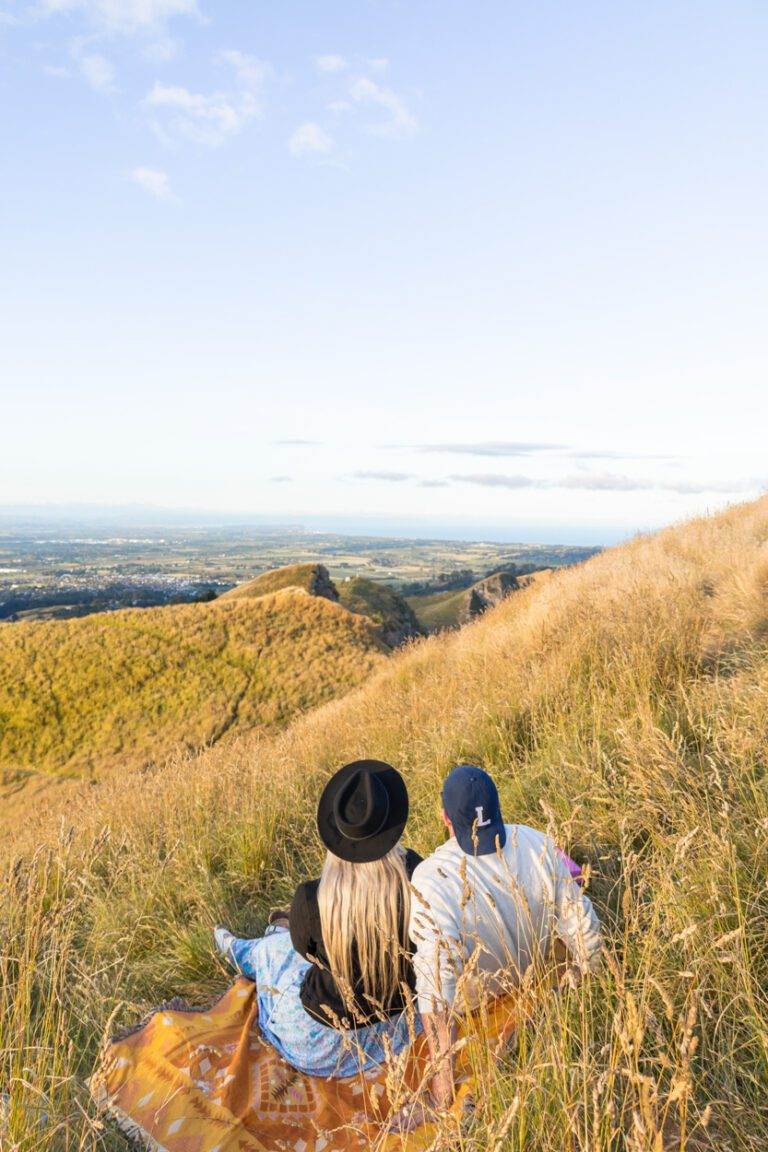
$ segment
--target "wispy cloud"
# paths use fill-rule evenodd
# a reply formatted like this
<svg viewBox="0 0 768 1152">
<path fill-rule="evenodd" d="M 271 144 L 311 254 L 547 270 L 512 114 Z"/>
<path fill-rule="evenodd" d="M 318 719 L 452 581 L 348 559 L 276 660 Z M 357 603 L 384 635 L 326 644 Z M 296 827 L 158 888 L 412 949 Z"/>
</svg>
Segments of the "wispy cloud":
<svg viewBox="0 0 768 1152">
<path fill-rule="evenodd" d="M 182 86 L 166 85 L 157 81 L 145 100 L 146 106 L 154 112 L 153 126 L 162 138 L 177 136 L 201 144 L 215 147 L 241 132 L 249 122 L 260 114 L 260 105 L 251 93 L 230 94 L 219 92 L 208 95 L 192 92 Z"/>
<path fill-rule="evenodd" d="M 289 475 L 275 475 L 270 478 L 270 482 L 273 483 L 280 484 L 293 482 L 293 477 Z"/>
<path fill-rule="evenodd" d="M 285 439 L 280 439 L 272 441 L 272 445 L 287 446 L 317 446 L 321 444 L 321 442 L 317 440 L 300 438 L 289 438 Z"/>
<path fill-rule="evenodd" d="M 765 486 L 765 481 L 754 478 L 739 480 L 713 481 L 699 480 L 674 480 L 650 478 L 639 478 L 605 473 L 591 476 L 570 476 L 559 482 L 560 487 L 596 491 L 616 491 L 623 492 L 656 490 L 686 495 L 711 493 L 728 494 L 735 494 L 759 490 Z"/>
<path fill-rule="evenodd" d="M 475 474 L 453 474 L 450 478 L 453 482 L 473 484 L 489 488 L 517 489 L 563 489 L 608 492 L 657 491 L 688 495 L 709 493 L 730 494 L 758 491 L 765 487 L 765 481 L 756 479 L 725 481 L 690 481 L 635 477 L 617 474 L 575 475 L 552 479 L 538 478 L 522 475 L 509 475 L 493 473 Z"/>
<path fill-rule="evenodd" d="M 326 54 L 315 57 L 315 66 L 318 72 L 327 74 L 330 73 L 338 73 L 345 70 L 348 66 L 346 59 L 342 56 L 337 54 Z"/>
<path fill-rule="evenodd" d="M 424 479 L 419 481 L 419 486 L 427 488 L 444 488 L 450 486 L 450 481 L 443 479 Z"/>
<path fill-rule="evenodd" d="M 176 199 L 171 189 L 168 176 L 166 172 L 145 167 L 136 167 L 130 174 L 130 179 L 141 188 L 157 200 L 169 202 Z"/>
<path fill-rule="evenodd" d="M 389 60 L 385 57 L 378 57 L 378 58 L 367 59 L 367 67 L 373 71 L 380 73 L 386 72 L 389 66 Z"/>
<path fill-rule="evenodd" d="M 77 54 L 76 58 L 78 69 L 91 88 L 95 91 L 106 93 L 115 91 L 115 71 L 113 66 L 107 58 L 98 53 L 90 53 L 86 54 Z"/>
<path fill-rule="evenodd" d="M 69 13 L 80 13 L 96 28 L 110 34 L 132 35 L 138 33 L 147 33 L 162 29 L 169 20 L 175 17 L 200 17 L 197 0 L 41 0 L 37 10 L 43 17 Z"/>
<path fill-rule="evenodd" d="M 217 62 L 231 67 L 240 85 L 244 88 L 251 90 L 259 89 L 272 74 L 273 70 L 270 64 L 256 57 L 235 49 L 221 51 L 217 57 Z"/>
<path fill-rule="evenodd" d="M 308 155 L 328 154 L 333 148 L 333 140 L 318 123 L 308 122 L 298 127 L 288 139 L 288 148 L 292 155 L 298 157 Z"/>
<path fill-rule="evenodd" d="M 149 62 L 157 65 L 166 63 L 176 58 L 179 53 L 179 46 L 178 42 L 168 37 L 163 37 L 152 41 L 145 45 L 141 50 L 142 57 Z"/>
<path fill-rule="evenodd" d="M 483 442 L 455 443 L 436 443 L 415 445 L 417 450 L 424 453 L 435 453 L 465 455 L 484 457 L 515 457 L 531 455 L 536 453 L 562 450 L 565 446 L 561 444 L 542 442 L 512 441 L 485 441 Z M 407 447 L 406 444 L 398 447 Z"/>
<path fill-rule="evenodd" d="M 538 486 L 538 482 L 534 479 L 523 475 L 510 475 L 490 473 L 481 473 L 479 474 L 454 474 L 449 477 L 451 481 L 478 485 L 490 488 L 505 488 L 510 489 L 529 488 Z"/>
<path fill-rule="evenodd" d="M 367 77 L 361 77 L 352 82 L 349 94 L 356 103 L 375 107 L 385 112 L 385 118 L 369 127 L 370 131 L 378 135 L 394 137 L 404 137 L 412 135 L 417 131 L 418 123 L 415 116 L 411 113 L 402 97 L 390 89 L 383 87 Z"/>
<path fill-rule="evenodd" d="M 42 67 L 42 71 L 47 75 L 59 79 L 70 79 L 72 74 L 69 68 L 59 65 L 44 64 Z"/>
<path fill-rule="evenodd" d="M 572 450 L 566 453 L 569 458 L 583 461 L 602 460 L 638 460 L 670 462 L 681 458 L 677 455 L 671 454 L 640 453 L 617 450 Z"/>
<path fill-rule="evenodd" d="M 414 478 L 411 473 L 400 472 L 384 470 L 360 470 L 353 473 L 354 479 L 369 480 L 400 483 Z"/>
<path fill-rule="evenodd" d="M 161 139 L 183 138 L 196 143 L 215 147 L 242 132 L 246 126 L 263 112 L 262 87 L 272 72 L 271 66 L 263 61 L 238 50 L 225 50 L 216 54 L 216 63 L 227 70 L 234 82 L 231 88 L 207 94 L 192 91 L 182 86 L 165 84 L 157 80 L 143 103 L 150 111 L 150 123 Z"/>
</svg>

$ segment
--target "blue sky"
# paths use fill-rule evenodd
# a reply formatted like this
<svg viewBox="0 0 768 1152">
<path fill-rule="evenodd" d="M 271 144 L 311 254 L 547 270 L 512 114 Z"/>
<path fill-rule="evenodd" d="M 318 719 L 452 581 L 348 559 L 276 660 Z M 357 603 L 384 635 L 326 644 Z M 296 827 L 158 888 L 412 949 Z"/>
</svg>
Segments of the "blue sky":
<svg viewBox="0 0 768 1152">
<path fill-rule="evenodd" d="M 766 290 L 768 286 L 768 8 L 758 3 L 546 3 L 365 0 L 317 3 L 206 0 L 0 0 L 0 411 L 0 505 L 39 502 L 137 503 L 294 516 L 309 514 L 460 523 L 648 527 L 756 494 L 766 486 Z"/>
</svg>

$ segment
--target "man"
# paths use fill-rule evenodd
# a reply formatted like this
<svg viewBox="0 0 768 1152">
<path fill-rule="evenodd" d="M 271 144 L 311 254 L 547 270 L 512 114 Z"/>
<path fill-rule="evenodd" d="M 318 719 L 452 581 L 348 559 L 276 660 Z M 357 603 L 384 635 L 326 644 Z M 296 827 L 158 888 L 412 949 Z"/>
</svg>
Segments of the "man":
<svg viewBox="0 0 768 1152">
<path fill-rule="evenodd" d="M 498 994 L 518 982 L 536 959 L 548 957 L 557 941 L 564 945 L 571 970 L 581 974 L 595 967 L 601 943 L 599 923 L 590 901 L 572 878 L 565 858 L 546 835 L 523 825 L 504 824 L 496 784 L 482 768 L 464 764 L 454 769 L 445 780 L 442 793 L 443 819 L 450 838 L 414 870 L 409 935 L 416 949 L 414 961 L 418 1005 L 436 1072 L 432 1084 L 433 1104 L 442 1111 L 452 1103 L 454 1084 L 450 1051 L 455 1039 L 455 1017 L 476 1005 L 483 994 Z"/>
</svg>

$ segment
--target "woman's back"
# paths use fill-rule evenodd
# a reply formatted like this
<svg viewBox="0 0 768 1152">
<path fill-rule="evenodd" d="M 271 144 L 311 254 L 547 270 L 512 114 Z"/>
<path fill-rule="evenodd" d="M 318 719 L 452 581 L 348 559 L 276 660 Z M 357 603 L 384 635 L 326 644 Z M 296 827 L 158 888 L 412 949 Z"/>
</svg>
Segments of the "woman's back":
<svg viewBox="0 0 768 1152">
<path fill-rule="evenodd" d="M 297 952 L 314 962 L 303 978 L 300 994 L 303 1006 L 311 1015 L 329 1025 L 343 1021 L 346 1027 L 358 1027 L 403 1011 L 414 984 L 410 945 L 407 936 L 410 897 L 409 884 L 412 873 L 421 860 L 417 853 L 397 846 L 379 860 L 354 864 L 329 854 L 321 878 L 298 886 L 290 911 L 291 938 Z"/>
</svg>

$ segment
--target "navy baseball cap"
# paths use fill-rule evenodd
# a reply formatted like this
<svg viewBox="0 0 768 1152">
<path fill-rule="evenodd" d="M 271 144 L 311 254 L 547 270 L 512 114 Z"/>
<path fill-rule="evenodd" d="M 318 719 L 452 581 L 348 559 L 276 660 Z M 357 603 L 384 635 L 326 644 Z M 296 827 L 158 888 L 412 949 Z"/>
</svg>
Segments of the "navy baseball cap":
<svg viewBox="0 0 768 1152">
<path fill-rule="evenodd" d="M 462 764 L 453 769 L 443 783 L 442 800 L 445 813 L 451 821 L 458 844 L 467 855 L 478 856 L 494 853 L 498 846 L 503 848 L 507 839 L 501 812 L 497 787 L 489 774 L 479 767 L 467 764 Z"/>
</svg>

